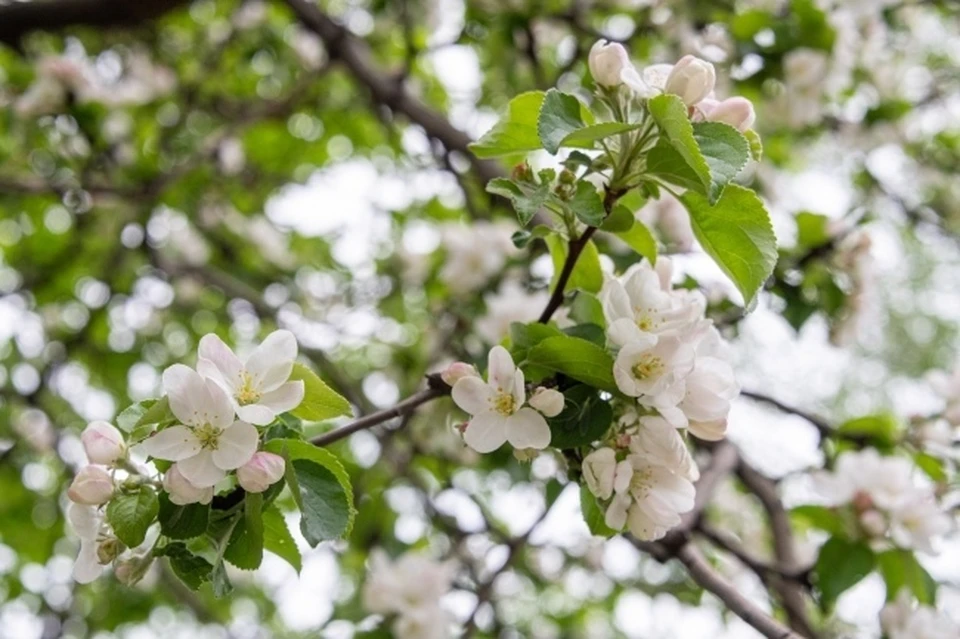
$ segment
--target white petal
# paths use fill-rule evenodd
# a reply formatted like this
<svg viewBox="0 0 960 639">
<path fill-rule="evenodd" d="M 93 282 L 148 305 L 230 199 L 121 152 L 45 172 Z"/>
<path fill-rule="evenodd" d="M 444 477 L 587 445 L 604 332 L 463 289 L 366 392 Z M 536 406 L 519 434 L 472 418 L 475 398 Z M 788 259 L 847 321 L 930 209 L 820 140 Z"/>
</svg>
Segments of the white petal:
<svg viewBox="0 0 960 639">
<path fill-rule="evenodd" d="M 71 502 L 67 510 L 67 518 L 78 537 L 85 539 L 95 539 L 102 525 L 102 518 L 99 513 L 98 509 L 94 506 L 85 505 Z"/>
<path fill-rule="evenodd" d="M 620 531 L 626 525 L 628 508 L 632 502 L 631 498 L 627 495 L 617 495 L 610 504 L 605 514 L 605 523 L 609 528 Z"/>
<path fill-rule="evenodd" d="M 194 370 L 182 364 L 174 364 L 164 371 L 162 377 L 163 388 L 169 399 L 171 410 L 181 423 L 192 425 L 200 425 L 196 420 L 198 415 L 209 401 L 209 395 L 206 390 L 204 379 Z"/>
<path fill-rule="evenodd" d="M 198 349 L 198 355 L 199 359 L 197 369 L 202 375 L 224 383 L 227 388 L 231 390 L 236 389 L 242 383 L 243 364 L 230 348 L 216 335 L 211 333 L 204 336 L 200 341 Z"/>
<path fill-rule="evenodd" d="M 159 459 L 173 461 L 179 461 L 197 454 L 201 449 L 201 444 L 190 428 L 181 425 L 177 425 L 161 430 L 139 444 L 138 449 L 144 454 Z"/>
<path fill-rule="evenodd" d="M 505 392 L 511 392 L 514 387 L 516 367 L 508 351 L 501 346 L 495 346 L 490 351 L 488 357 L 488 369 L 487 374 L 490 385 Z"/>
<path fill-rule="evenodd" d="M 266 406 L 272 410 L 276 414 L 287 412 L 295 408 L 302 402 L 305 392 L 305 383 L 301 380 L 294 381 L 285 383 L 275 390 L 263 394 L 258 404 Z"/>
<path fill-rule="evenodd" d="M 516 408 L 524 404 L 526 400 L 524 372 L 518 368 L 515 371 L 512 393 Z"/>
<path fill-rule="evenodd" d="M 73 577 L 78 583 L 85 584 L 90 583 L 99 577 L 102 573 L 103 568 L 99 563 L 97 552 L 97 545 L 95 541 L 85 541 L 81 543 L 81 548 L 74 565 L 73 573 Z"/>
<path fill-rule="evenodd" d="M 470 421 L 464 433 L 464 439 L 468 446 L 481 453 L 489 453 L 499 448 L 506 440 L 506 418 L 494 411 L 489 411 L 474 416 Z M 458 385 L 466 380 L 461 380 Z"/>
<path fill-rule="evenodd" d="M 224 470 L 232 470 L 245 464 L 256 452 L 259 441 L 259 434 L 255 427 L 243 421 L 238 421 L 223 431 L 219 438 L 217 447 L 212 454 L 212 458 L 216 466 Z"/>
<path fill-rule="evenodd" d="M 629 460 L 625 459 L 617 463 L 615 473 L 613 484 L 613 489 L 618 495 L 626 493 L 630 486 L 633 475 L 633 466 Z"/>
<path fill-rule="evenodd" d="M 636 505 L 629 509 L 628 518 L 629 528 L 632 535 L 643 541 L 650 541 L 661 538 L 666 533 L 666 528 L 658 522 L 655 522 L 644 510 Z"/>
<path fill-rule="evenodd" d="M 609 499 L 613 492 L 615 472 L 617 463 L 615 451 L 611 448 L 605 447 L 592 452 L 583 459 L 582 466 L 583 477 L 589 490 L 600 499 Z"/>
<path fill-rule="evenodd" d="M 609 325 L 617 320 L 626 318 L 633 321 L 633 312 L 630 300 L 622 284 L 618 279 L 608 276 L 604 283 L 599 297 L 602 303 L 603 311 Z"/>
<path fill-rule="evenodd" d="M 261 404 L 253 404 L 245 406 L 237 406 L 236 410 L 238 418 L 243 421 L 254 425 L 263 426 L 272 422 L 276 417 L 276 413 L 270 408 Z"/>
<path fill-rule="evenodd" d="M 689 422 L 689 429 L 690 434 L 702 440 L 709 441 L 718 441 L 724 438 L 727 428 L 727 420 L 723 419 L 709 422 Z"/>
<path fill-rule="evenodd" d="M 507 438 L 511 445 L 518 449 L 532 448 L 542 450 L 549 445 L 551 438 L 551 432 L 544 417 L 540 413 L 529 407 L 524 407 L 507 419 L 506 430 Z"/>
<path fill-rule="evenodd" d="M 621 318 L 611 323 L 607 329 L 607 336 L 611 343 L 621 347 L 636 345 L 640 348 L 648 349 L 654 346 L 658 339 L 656 335 L 642 331 L 633 319 Z"/>
<path fill-rule="evenodd" d="M 492 387 L 478 377 L 464 377 L 453 386 L 452 397 L 457 406 L 473 416 L 486 412 L 491 408 L 490 401 L 495 393 Z"/>
<path fill-rule="evenodd" d="M 211 451 L 202 449 L 198 454 L 178 462 L 177 466 L 181 475 L 196 487 L 203 488 L 214 486 L 226 476 L 225 472 L 214 464 Z"/>
<path fill-rule="evenodd" d="M 212 380 L 204 380 L 206 392 L 208 399 L 201 416 L 203 423 L 209 424 L 217 428 L 225 428 L 234 422 L 235 410 L 234 404 L 227 392 L 218 384 Z"/>
<path fill-rule="evenodd" d="M 255 349 L 246 362 L 246 371 L 250 374 L 254 387 L 261 392 L 268 392 L 276 389 L 289 378 L 297 353 L 297 341 L 293 334 L 286 330 L 277 330 L 267 336 L 263 342 Z"/>
</svg>

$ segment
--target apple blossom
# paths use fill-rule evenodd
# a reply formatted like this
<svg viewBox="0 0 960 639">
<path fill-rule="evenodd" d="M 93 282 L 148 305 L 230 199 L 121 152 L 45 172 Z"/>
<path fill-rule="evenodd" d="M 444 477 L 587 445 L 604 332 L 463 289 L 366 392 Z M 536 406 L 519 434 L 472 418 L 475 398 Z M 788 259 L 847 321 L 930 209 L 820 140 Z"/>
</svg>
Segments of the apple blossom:
<svg viewBox="0 0 960 639">
<path fill-rule="evenodd" d="M 203 376 L 214 381 L 228 393 L 239 418 L 247 423 L 266 426 L 280 414 L 291 410 L 299 405 L 304 396 L 304 382 L 300 380 L 288 381 L 297 355 L 297 340 L 290 331 L 279 330 L 271 332 L 243 363 L 216 334 L 207 334 L 199 342 L 197 372 Z"/>
<path fill-rule="evenodd" d="M 464 440 L 471 448 L 482 453 L 492 452 L 508 441 L 514 448 L 546 448 L 550 442 L 550 430 L 543 416 L 532 408 L 523 406 L 526 398 L 523 372 L 516 367 L 508 351 L 501 346 L 496 346 L 488 353 L 488 382 L 479 377 L 466 377 L 459 380 L 453 388 L 452 395 L 454 402 L 461 408 L 472 415 L 464 433 Z"/>
<path fill-rule="evenodd" d="M 419 554 L 407 553 L 394 562 L 380 549 L 373 549 L 370 558 L 370 571 L 362 591 L 362 597 L 365 608 L 374 613 L 397 615 L 393 625 L 394 636 L 400 639 L 444 639 L 449 636 L 448 626 L 451 620 L 448 614 L 440 605 L 440 599 L 451 590 L 455 568 L 452 562 L 438 562 Z"/>
<path fill-rule="evenodd" d="M 534 408 L 547 417 L 554 417 L 558 415 L 563 411 L 565 400 L 564 395 L 559 391 L 550 388 L 538 387 L 529 399 L 529 404 Z"/>
<path fill-rule="evenodd" d="M 619 43 L 599 40 L 592 46 L 588 56 L 588 66 L 592 77 L 598 85 L 610 88 L 616 87 L 622 84 L 624 70 L 632 66 L 626 49 Z"/>
<path fill-rule="evenodd" d="M 694 367 L 695 350 L 675 337 L 656 338 L 648 335 L 644 340 L 631 343 L 620 350 L 614 364 L 614 378 L 620 391 L 632 397 L 653 396 L 669 391 L 674 384 L 688 374 Z"/>
<path fill-rule="evenodd" d="M 262 492 L 283 478 L 285 469 L 285 461 L 283 457 L 269 452 L 260 451 L 254 454 L 252 458 L 245 464 L 237 469 L 237 478 L 239 483 L 247 492 L 258 493 Z"/>
<path fill-rule="evenodd" d="M 894 601 L 888 602 L 880 612 L 880 619 L 882 631 L 887 639 L 954 639 L 960 635 L 960 626 L 945 613 L 928 606 L 913 606 L 908 589 L 903 588 Z"/>
<path fill-rule="evenodd" d="M 695 490 L 693 484 L 687 479 L 674 473 L 667 467 L 650 462 L 646 455 L 631 454 L 626 458 L 632 469 L 628 488 L 622 493 L 615 496 L 606 514 L 605 521 L 611 528 L 619 530 L 626 525 L 634 536 L 642 540 L 655 540 L 664 536 L 669 529 L 678 525 L 681 520 L 680 515 L 692 509 L 694 504 Z"/>
<path fill-rule="evenodd" d="M 214 491 L 212 487 L 199 488 L 188 481 L 180 472 L 179 467 L 175 464 L 164 474 L 163 483 L 163 488 L 169 495 L 171 502 L 178 505 L 185 505 L 195 503 L 208 504 L 212 499 Z"/>
<path fill-rule="evenodd" d="M 637 433 L 631 438 L 630 449 L 634 454 L 646 457 L 648 461 L 664 466 L 681 476 L 691 481 L 696 481 L 699 477 L 698 467 L 678 430 L 663 418 L 658 416 L 646 416 L 638 418 L 640 427 Z"/>
<path fill-rule="evenodd" d="M 716 75 L 713 64 L 690 55 L 681 58 L 672 68 L 664 86 L 664 92 L 679 96 L 687 106 L 694 106 L 710 95 L 714 89 L 716 81 Z"/>
<path fill-rule="evenodd" d="M 615 492 L 620 494 L 628 487 L 632 474 L 632 467 L 627 460 L 618 461 L 615 449 L 605 447 L 593 451 L 584 458 L 582 464 L 583 477 L 589 490 L 597 497 L 604 500 L 609 499 Z"/>
<path fill-rule="evenodd" d="M 706 121 L 726 123 L 736 128 L 742 132 L 751 128 L 755 121 L 756 117 L 753 105 L 748 99 L 741 97 L 731 97 L 712 105 L 703 111 Z M 700 106 L 703 108 L 703 101 Z"/>
<path fill-rule="evenodd" d="M 80 550 L 75 562 L 73 570 L 73 578 L 80 583 L 90 583 L 100 576 L 103 569 L 98 556 L 98 542 L 105 529 L 103 515 L 95 506 L 73 503 L 67 509 L 67 519 L 80 540 Z"/>
<path fill-rule="evenodd" d="M 730 410 L 732 400 L 739 394 L 739 386 L 731 366 L 725 361 L 717 357 L 701 356 L 698 350 L 693 369 L 685 378 L 685 394 L 678 406 L 687 417 L 692 424 L 713 424 L 724 423 Z M 710 431 L 692 426 L 690 431 L 695 435 Z"/>
<path fill-rule="evenodd" d="M 124 457 L 126 453 L 126 447 L 122 435 L 119 430 L 107 422 L 103 421 L 93 421 L 85 428 L 81 435 L 81 440 L 88 459 L 93 464 L 109 465 Z"/>
<path fill-rule="evenodd" d="M 178 470 L 187 481 L 199 488 L 212 487 L 226 476 L 226 472 L 240 467 L 252 457 L 258 447 L 259 435 L 255 427 L 243 421 L 234 421 L 234 407 L 223 388 L 215 381 L 201 377 L 199 373 L 181 364 L 176 364 L 165 370 L 162 377 L 163 386 L 169 398 L 171 410 L 181 423 L 157 432 L 139 445 L 143 453 L 155 458 L 177 462 Z M 258 381 L 268 380 L 272 385 L 279 376 L 266 369 L 274 377 L 267 377 L 261 369 L 257 369 Z"/>
<path fill-rule="evenodd" d="M 944 402 L 943 416 L 952 426 L 960 426 L 960 362 L 951 373 L 937 370 L 928 374 L 927 380 L 933 390 Z"/>
<path fill-rule="evenodd" d="M 74 478 L 67 492 L 69 499 L 75 503 L 87 505 L 99 505 L 105 503 L 111 499 L 115 490 L 114 482 L 109 472 L 103 467 L 94 465 L 88 465 L 80 469 Z"/>
<path fill-rule="evenodd" d="M 510 325 L 515 322 L 525 323 L 536 320 L 549 299 L 549 293 L 545 291 L 530 292 L 515 280 L 505 280 L 496 292 L 483 296 L 487 312 L 474 323 L 475 331 L 487 344 L 496 344 L 509 334 Z M 560 317 L 559 312 L 555 318 L 555 322 Z"/>
<path fill-rule="evenodd" d="M 471 376 L 476 377 L 480 376 L 475 366 L 460 361 L 452 363 L 441 372 L 441 378 L 447 385 L 452 387 L 462 378 Z"/>
</svg>

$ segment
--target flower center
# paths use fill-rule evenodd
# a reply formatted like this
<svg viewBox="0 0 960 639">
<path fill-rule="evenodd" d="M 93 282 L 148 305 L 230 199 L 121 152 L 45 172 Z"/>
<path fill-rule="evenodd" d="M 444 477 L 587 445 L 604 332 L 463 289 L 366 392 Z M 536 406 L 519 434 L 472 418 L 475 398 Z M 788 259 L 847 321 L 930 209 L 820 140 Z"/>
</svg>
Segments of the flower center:
<svg viewBox="0 0 960 639">
<path fill-rule="evenodd" d="M 194 429 L 194 433 L 204 449 L 216 449 L 218 444 L 219 438 L 222 432 L 221 430 L 209 424 L 204 424 Z"/>
<path fill-rule="evenodd" d="M 256 403 L 260 400 L 261 394 L 254 386 L 253 381 L 248 373 L 244 372 L 242 375 L 242 386 L 236 391 L 235 398 L 240 406 L 244 406 Z"/>
<path fill-rule="evenodd" d="M 660 357 L 649 355 L 645 355 L 638 363 L 633 366 L 632 371 L 635 378 L 639 380 L 644 380 L 658 375 L 662 372 L 664 365 L 663 361 Z"/>
<path fill-rule="evenodd" d="M 648 467 L 641 470 L 634 470 L 630 483 L 630 491 L 636 501 L 642 501 L 649 493 L 653 487 L 652 472 Z"/>
<path fill-rule="evenodd" d="M 491 401 L 494 410 L 504 416 L 511 416 L 515 411 L 515 400 L 512 394 L 500 391 Z"/>
<path fill-rule="evenodd" d="M 653 309 L 649 308 L 634 308 L 637 326 L 641 331 L 650 332 L 657 328 L 662 323 L 657 316 L 657 312 Z"/>
</svg>

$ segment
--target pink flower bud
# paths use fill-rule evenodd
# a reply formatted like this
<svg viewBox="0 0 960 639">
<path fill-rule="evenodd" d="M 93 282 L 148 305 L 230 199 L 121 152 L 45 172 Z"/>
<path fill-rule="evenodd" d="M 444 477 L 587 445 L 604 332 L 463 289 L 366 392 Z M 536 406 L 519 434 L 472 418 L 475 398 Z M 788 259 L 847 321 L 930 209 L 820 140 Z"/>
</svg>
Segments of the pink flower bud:
<svg viewBox="0 0 960 639">
<path fill-rule="evenodd" d="M 618 87 L 622 82 L 622 72 L 631 66 L 628 53 L 620 43 L 609 43 L 604 40 L 595 42 L 588 55 L 588 64 L 591 75 L 597 84 L 606 87 Z"/>
<path fill-rule="evenodd" d="M 259 493 L 264 491 L 283 477 L 285 468 L 285 460 L 277 454 L 262 451 L 257 453 L 245 464 L 237 469 L 237 478 L 240 485 L 248 492 Z"/>
<path fill-rule="evenodd" d="M 81 469 L 77 474 L 67 492 L 68 498 L 76 503 L 88 505 L 100 505 L 110 500 L 114 492 L 114 483 L 109 473 L 102 466 L 88 465 Z"/>
<path fill-rule="evenodd" d="M 186 505 L 194 503 L 208 504 L 212 499 L 213 495 L 213 487 L 200 488 L 195 486 L 182 475 L 177 465 L 173 465 L 165 474 L 163 480 L 163 488 L 168 494 L 172 503 L 179 505 Z"/>
<path fill-rule="evenodd" d="M 694 106 L 709 95 L 713 91 L 716 81 L 716 74 L 712 64 L 688 54 L 682 58 L 675 64 L 666 81 L 665 92 L 679 96 L 687 106 Z"/>
<path fill-rule="evenodd" d="M 709 121 L 725 123 L 735 127 L 742 132 L 752 127 L 756 118 L 753 106 L 750 100 L 742 97 L 732 97 L 718 103 L 708 110 L 704 110 L 705 118 Z"/>
<path fill-rule="evenodd" d="M 554 417 L 560 414 L 563 410 L 565 398 L 562 393 L 554 389 L 539 387 L 535 391 L 529 400 L 529 404 L 544 415 L 548 417 Z"/>
<path fill-rule="evenodd" d="M 860 514 L 860 522 L 862 527 L 867 534 L 872 537 L 881 537 L 886 533 L 887 527 L 887 522 L 883 515 L 878 511 L 874 509 L 870 509 Z"/>
<path fill-rule="evenodd" d="M 81 440 L 90 463 L 107 465 L 112 464 L 126 454 L 126 449 L 121 432 L 110 424 L 104 421 L 96 421 L 91 423 L 86 427 L 81 435 Z"/>
<path fill-rule="evenodd" d="M 441 379 L 448 385 L 452 387 L 461 379 L 468 377 L 479 377 L 480 375 L 475 366 L 462 362 L 454 362 L 441 372 Z"/>
</svg>

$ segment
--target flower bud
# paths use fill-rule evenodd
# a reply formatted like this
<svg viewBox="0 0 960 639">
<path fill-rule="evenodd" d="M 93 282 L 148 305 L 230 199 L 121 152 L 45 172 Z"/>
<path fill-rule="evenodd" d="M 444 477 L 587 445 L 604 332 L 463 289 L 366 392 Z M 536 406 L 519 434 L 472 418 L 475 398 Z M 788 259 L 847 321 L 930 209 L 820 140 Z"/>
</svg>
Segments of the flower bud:
<svg viewBox="0 0 960 639">
<path fill-rule="evenodd" d="M 736 128 L 741 132 L 751 128 L 756 118 L 754 108 L 751 101 L 742 97 L 732 97 L 718 103 L 708 110 L 704 111 L 705 118 L 709 121 L 726 123 Z"/>
<path fill-rule="evenodd" d="M 631 66 L 628 53 L 620 43 L 609 43 L 604 40 L 598 40 L 589 51 L 588 64 L 591 75 L 598 85 L 606 87 L 618 87 L 622 82 L 622 71 Z"/>
<path fill-rule="evenodd" d="M 441 379 L 448 385 L 452 387 L 461 379 L 468 377 L 479 377 L 480 375 L 475 366 L 459 361 L 451 364 L 441 372 Z"/>
<path fill-rule="evenodd" d="M 102 466 L 88 465 L 81 469 L 77 474 L 67 492 L 68 498 L 76 503 L 88 505 L 100 505 L 110 500 L 114 492 L 114 484 L 110 475 Z"/>
<path fill-rule="evenodd" d="M 259 493 L 264 491 L 283 477 L 285 468 L 285 460 L 277 454 L 262 451 L 257 453 L 245 464 L 237 469 L 237 478 L 240 485 L 248 492 Z"/>
<path fill-rule="evenodd" d="M 149 555 L 131 557 L 120 561 L 115 566 L 114 573 L 119 582 L 127 586 L 133 586 L 142 579 L 153 562 L 153 556 Z"/>
<path fill-rule="evenodd" d="M 109 465 L 126 455 L 126 448 L 122 435 L 119 430 L 107 422 L 103 421 L 90 422 L 81 435 L 81 440 L 90 463 Z"/>
<path fill-rule="evenodd" d="M 560 414 L 563 410 L 565 398 L 562 393 L 554 389 L 539 387 L 535 391 L 529 400 L 529 404 L 544 415 L 548 417 L 554 417 Z"/>
<path fill-rule="evenodd" d="M 213 495 L 213 487 L 199 488 L 194 485 L 185 478 L 181 473 L 177 465 L 173 465 L 165 474 L 163 480 L 163 488 L 168 493 L 171 502 L 178 505 L 186 505 L 194 503 L 208 504 L 212 499 Z"/>
<path fill-rule="evenodd" d="M 870 509 L 860 514 L 860 523 L 864 531 L 871 537 L 881 537 L 886 533 L 887 527 L 887 522 L 883 515 L 878 511 L 874 509 Z"/>
<path fill-rule="evenodd" d="M 105 565 L 110 563 L 116 559 L 127 547 L 118 539 L 114 537 L 111 537 L 106 539 L 97 546 L 97 557 L 100 564 Z"/>
<path fill-rule="evenodd" d="M 687 106 L 694 106 L 709 95 L 715 87 L 716 75 L 712 64 L 688 54 L 680 59 L 674 66 L 667 79 L 664 91 L 679 96 Z"/>
<path fill-rule="evenodd" d="M 602 448 L 592 452 L 583 459 L 582 466 L 583 478 L 590 492 L 601 499 L 609 499 L 613 494 L 617 463 L 616 454 L 612 448 Z"/>
</svg>

